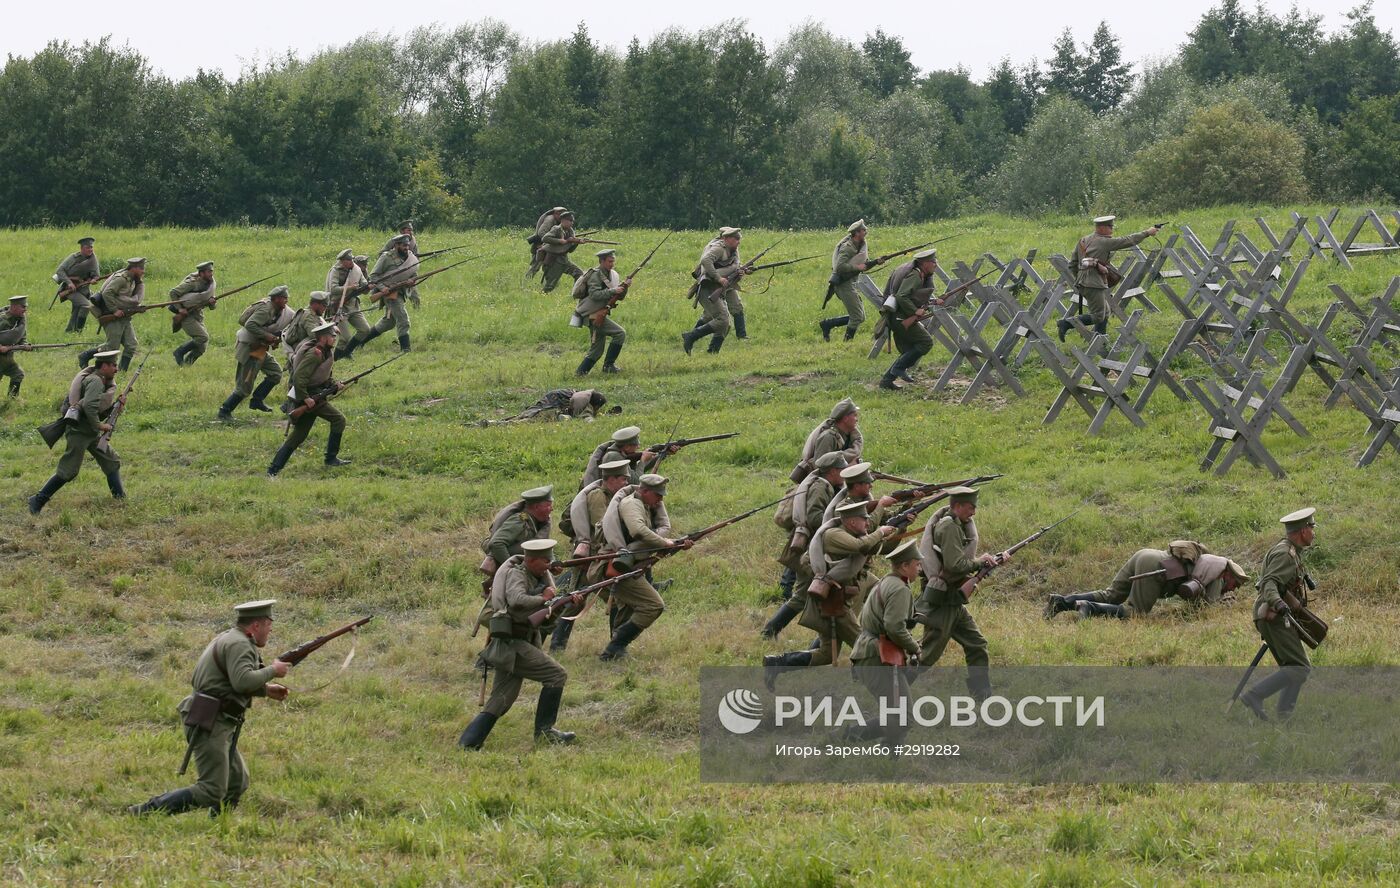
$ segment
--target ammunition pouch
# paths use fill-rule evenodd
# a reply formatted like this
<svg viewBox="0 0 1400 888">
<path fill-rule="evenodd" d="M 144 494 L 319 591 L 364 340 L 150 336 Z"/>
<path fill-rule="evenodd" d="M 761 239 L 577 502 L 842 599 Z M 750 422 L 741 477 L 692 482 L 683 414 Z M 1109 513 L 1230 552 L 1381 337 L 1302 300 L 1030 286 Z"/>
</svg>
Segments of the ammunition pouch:
<svg viewBox="0 0 1400 888">
<path fill-rule="evenodd" d="M 513 630 L 513 622 L 508 613 L 497 613 L 488 618 L 487 625 L 489 639 L 500 639 L 511 640 L 515 638 Z"/>
<path fill-rule="evenodd" d="M 183 717 L 183 722 L 186 726 L 212 730 L 219 715 L 223 711 L 225 701 L 220 698 L 195 691 L 188 699 L 188 705 Z M 237 715 L 241 716 L 241 710 Z"/>
<path fill-rule="evenodd" d="M 885 635 L 881 634 L 878 638 L 878 649 L 879 659 L 882 664 L 901 667 L 906 665 L 908 656 L 904 649 L 897 645 Z"/>
</svg>

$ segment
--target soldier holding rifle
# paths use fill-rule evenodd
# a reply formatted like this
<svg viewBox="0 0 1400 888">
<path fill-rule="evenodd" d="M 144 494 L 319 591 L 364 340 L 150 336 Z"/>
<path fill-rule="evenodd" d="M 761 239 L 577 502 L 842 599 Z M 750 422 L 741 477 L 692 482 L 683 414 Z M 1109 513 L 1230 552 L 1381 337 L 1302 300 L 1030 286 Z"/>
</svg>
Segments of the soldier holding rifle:
<svg viewBox="0 0 1400 888">
<path fill-rule="evenodd" d="M 94 238 L 83 237 L 78 240 L 79 250 L 65 258 L 54 271 L 53 280 L 60 288 L 55 295 L 56 300 L 68 300 L 71 306 L 70 319 L 64 332 L 80 332 L 84 329 L 91 299 L 90 287 L 99 277 L 99 260 L 94 251 Z"/>
<path fill-rule="evenodd" d="M 929 313 L 929 305 L 941 305 L 942 301 L 932 297 L 933 275 L 938 266 L 936 249 L 929 249 L 915 254 L 912 261 L 895 268 L 887 281 L 884 291 L 893 302 L 893 307 L 887 312 L 886 321 L 899 355 L 887 370 L 879 384 L 884 389 L 899 390 L 895 380 L 913 381 L 910 371 L 932 347 L 932 337 L 922 323 Z"/>
<path fill-rule="evenodd" d="M 20 350 L 24 346 L 27 334 L 27 296 L 17 295 L 9 298 L 6 310 L 0 317 L 0 377 L 9 377 L 9 397 L 14 398 L 18 396 L 25 374 L 15 359 L 14 352 Z"/>
<path fill-rule="evenodd" d="M 1315 508 L 1308 507 L 1289 514 L 1280 519 L 1285 529 L 1285 536 L 1266 552 L 1257 584 L 1258 591 L 1253 611 L 1254 624 L 1263 641 L 1280 667 L 1278 671 L 1250 687 L 1239 699 L 1259 720 L 1269 720 L 1262 705 L 1270 697 L 1278 693 L 1277 717 L 1284 721 L 1292 716 L 1301 688 L 1308 678 L 1311 666 L 1306 644 L 1315 647 L 1327 627 L 1312 617 L 1306 629 L 1299 623 L 1312 615 L 1306 611 L 1307 593 L 1314 586 L 1304 566 L 1303 554 L 1315 541 Z"/>
<path fill-rule="evenodd" d="M 198 264 L 194 272 L 186 276 L 182 282 L 169 291 L 169 299 L 178 303 L 169 307 L 177 329 L 184 332 L 190 339 L 174 350 L 174 358 L 178 366 L 192 365 L 207 349 L 209 335 L 203 323 L 203 313 L 206 308 L 213 310 L 216 300 L 217 287 L 214 275 L 214 262 L 205 261 Z"/>
<path fill-rule="evenodd" d="M 269 478 L 276 478 L 297 448 L 304 442 L 317 418 L 327 421 L 330 426 L 324 460 L 325 466 L 336 467 L 348 465 L 350 460 L 338 457 L 346 421 L 344 415 L 330 402 L 330 398 L 344 389 L 345 384 L 336 382 L 332 377 L 336 324 L 325 322 L 313 330 L 311 336 L 300 344 L 292 359 L 292 393 L 288 410 L 290 430 L 286 439 L 276 453 L 267 471 Z"/>
<path fill-rule="evenodd" d="M 132 325 L 132 317 L 140 309 L 144 294 L 144 278 L 147 260 L 143 257 L 128 258 L 125 268 L 109 277 L 89 307 L 99 319 L 106 337 L 103 350 L 123 349 L 118 369 L 125 371 L 129 366 L 136 352 L 138 344 Z M 78 359 L 80 367 L 85 367 L 98 349 L 81 352 Z"/>
<path fill-rule="evenodd" d="M 576 250 L 579 245 L 588 242 L 574 233 L 575 215 L 570 211 L 566 210 L 558 215 L 556 223 L 543 235 L 537 252 L 543 272 L 543 292 L 552 292 L 557 286 L 563 274 L 567 273 L 576 280 L 585 273 L 571 261 L 570 254 Z"/>
<path fill-rule="evenodd" d="M 115 427 L 116 419 L 132 389 L 137 371 L 119 401 L 116 396 L 114 380 L 117 370 L 118 350 L 95 352 L 92 367 L 82 369 L 71 382 L 59 418 L 38 430 L 51 448 L 61 435 L 66 440 L 66 448 L 53 475 L 38 492 L 27 499 L 30 514 L 37 515 L 57 491 L 79 474 L 85 452 L 92 456 L 106 476 L 111 494 L 117 500 L 125 499 L 125 493 L 120 474 L 121 460 L 110 446 L 110 436 Z"/>
<path fill-rule="evenodd" d="M 287 286 L 277 286 L 266 297 L 246 308 L 239 318 L 240 327 L 236 334 L 235 367 L 235 390 L 219 408 L 218 419 L 230 422 L 233 410 L 251 393 L 249 408 L 263 412 L 273 412 L 265 403 L 265 399 L 282 378 L 282 369 L 272 348 L 280 339 L 281 333 L 296 315 L 287 306 L 289 292 Z M 260 372 L 264 378 L 255 389 L 252 384 Z"/>
</svg>

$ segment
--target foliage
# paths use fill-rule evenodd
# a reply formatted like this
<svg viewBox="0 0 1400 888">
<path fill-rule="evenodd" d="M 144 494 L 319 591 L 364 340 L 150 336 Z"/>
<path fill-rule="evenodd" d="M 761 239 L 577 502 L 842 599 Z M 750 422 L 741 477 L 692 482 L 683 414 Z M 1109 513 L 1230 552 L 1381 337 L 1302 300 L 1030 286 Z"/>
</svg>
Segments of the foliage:
<svg viewBox="0 0 1400 888">
<path fill-rule="evenodd" d="M 990 195 L 995 205 L 1016 213 L 1084 213 L 1098 205 L 1098 196 L 1108 172 L 1114 165 L 1121 147 L 1121 137 L 1117 130 L 1094 116 L 1087 108 L 1067 96 L 1053 96 L 1045 101 L 1024 133 L 1014 139 L 1006 161 L 995 171 L 990 183 Z"/>
</svg>

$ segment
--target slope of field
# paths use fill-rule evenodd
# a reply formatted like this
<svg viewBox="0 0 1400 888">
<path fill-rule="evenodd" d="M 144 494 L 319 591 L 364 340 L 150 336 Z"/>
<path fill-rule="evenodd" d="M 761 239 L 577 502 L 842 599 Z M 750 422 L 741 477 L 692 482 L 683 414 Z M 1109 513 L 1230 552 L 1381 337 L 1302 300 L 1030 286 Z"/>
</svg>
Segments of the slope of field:
<svg viewBox="0 0 1400 888">
<path fill-rule="evenodd" d="M 599 611 L 583 621 L 562 661 L 571 673 L 559 726 L 581 733 L 576 748 L 531 750 L 533 684 L 476 756 L 455 749 L 456 736 L 475 712 L 479 544 L 492 513 L 524 488 L 551 482 L 567 498 L 590 450 L 620 424 L 641 424 L 645 440 L 735 430 L 740 438 L 687 450 L 666 463 L 672 519 L 689 530 L 779 495 L 804 436 L 839 397 L 861 404 L 868 457 L 888 472 L 933 480 L 1005 472 L 983 495 L 978 521 L 985 544 L 999 547 L 1080 506 L 1081 513 L 983 586 L 975 609 L 996 663 L 1245 664 L 1257 645 L 1246 601 L 1188 617 L 1172 606 L 1144 621 L 1042 622 L 1039 607 L 1050 592 L 1101 588 L 1132 550 L 1190 536 L 1255 568 L 1288 510 L 1319 507 L 1318 543 L 1310 559 L 1335 631 L 1315 657 L 1319 664 L 1394 664 L 1400 632 L 1400 457 L 1385 451 L 1368 470 L 1354 469 L 1367 424 L 1351 407 L 1323 410 L 1323 387 L 1309 374 L 1286 401 L 1313 433 L 1303 439 L 1274 424 L 1265 439 L 1289 475 L 1279 481 L 1241 461 L 1224 479 L 1196 470 L 1209 441 L 1204 414 L 1160 389 L 1138 430 L 1118 416 L 1094 439 L 1079 412 L 1040 424 L 1058 388 L 1034 361 L 1021 374 L 1027 397 L 994 390 L 969 407 L 928 391 L 880 392 L 864 331 L 855 343 L 823 343 L 815 330 L 835 232 L 798 232 L 770 257 L 824 256 L 747 285 L 749 341 L 729 340 L 720 356 L 682 354 L 678 336 L 696 317 L 682 295 L 707 232 L 678 232 L 615 315 L 629 333 L 620 376 L 591 378 L 624 413 L 598 421 L 481 426 L 572 380 L 586 334 L 568 327 L 569 296 L 520 286 L 526 251 L 518 231 L 427 232 L 423 249 L 466 243 L 483 258 L 432 280 L 413 319 L 413 353 L 345 394 L 347 469 L 323 468 L 320 425 L 276 483 L 262 474 L 283 433 L 270 416 L 241 411 L 231 427 L 213 421 L 232 384 L 233 335 L 243 296 L 210 314 L 211 351 L 191 369 L 177 369 L 169 353 L 178 342 L 163 310 L 136 319 L 142 350 L 154 352 L 116 438 L 130 499 L 116 507 L 92 463 L 34 520 L 23 507 L 56 463 L 32 429 L 47 420 L 75 370 L 72 352 L 26 354 L 23 398 L 0 406 L 0 822 L 0 879 L 12 883 L 872 885 L 900 882 L 1006 885 L 1359 884 L 1400 880 L 1400 794 L 1393 785 L 710 786 L 698 782 L 696 671 L 703 664 L 756 664 L 763 654 L 807 643 L 795 624 L 777 644 L 760 641 L 781 533 L 761 515 L 663 564 L 668 610 L 620 666 L 595 660 L 606 639 Z M 183 743 L 174 713 L 197 653 L 242 599 L 280 598 L 274 650 L 360 615 L 374 613 L 350 670 L 326 690 L 257 706 L 240 741 L 254 781 L 242 807 L 226 818 L 125 818 L 122 807 L 173 786 Z M 382 231 L 227 229 L 92 230 L 104 260 L 147 255 L 152 302 L 203 258 L 216 260 L 223 289 L 278 271 L 300 307 L 343 246 L 370 253 L 385 239 Z M 961 230 L 940 252 L 947 260 L 1069 251 L 1082 223 L 981 218 L 871 233 L 876 252 Z M 84 229 L 10 231 L 0 251 L 0 290 L 31 293 L 31 341 L 62 341 L 66 311 L 46 311 L 49 273 Z M 1292 305 L 1313 320 L 1327 306 L 1331 281 L 1369 298 L 1400 272 L 1397 258 L 1368 257 L 1351 273 L 1317 261 Z M 625 275 L 662 236 L 656 231 L 612 231 Z M 338 666 L 343 647 L 320 653 L 287 680 L 295 689 L 321 684 Z M 1227 218 L 1252 219 L 1253 208 L 1196 213 L 1185 219 L 1209 242 Z M 396 350 L 388 335 L 336 370 L 343 377 Z M 1152 342 L 1166 343 L 1180 319 L 1165 313 L 1147 319 Z M 775 232 L 746 231 L 746 255 L 769 244 Z M 927 380 L 944 361 L 936 346 L 919 372 Z M 1279 229 L 1288 212 L 1263 211 Z"/>
</svg>

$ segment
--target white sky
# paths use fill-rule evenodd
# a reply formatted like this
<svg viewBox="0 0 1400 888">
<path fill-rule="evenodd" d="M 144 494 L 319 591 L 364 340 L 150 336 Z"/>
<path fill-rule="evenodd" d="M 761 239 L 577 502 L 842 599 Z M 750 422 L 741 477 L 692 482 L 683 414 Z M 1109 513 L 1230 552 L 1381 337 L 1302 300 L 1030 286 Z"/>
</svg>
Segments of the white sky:
<svg viewBox="0 0 1400 888">
<path fill-rule="evenodd" d="M 179 0 L 61 0 L 54 8 L 28 3 L 11 9 L 0 32 L 0 53 L 29 56 L 54 38 L 77 43 L 109 35 L 140 50 L 156 69 L 178 79 L 192 74 L 200 67 L 219 69 L 232 78 L 245 63 L 278 55 L 290 49 L 305 56 L 319 48 L 343 44 L 369 31 L 400 33 L 435 22 L 452 25 L 494 16 L 531 40 L 564 39 L 582 19 L 596 41 L 623 48 L 634 34 L 643 40 L 671 26 L 697 30 L 741 16 L 770 49 L 796 25 L 809 17 L 857 42 L 876 27 L 902 35 L 920 70 L 951 69 L 961 63 L 979 81 L 1003 55 L 1022 65 L 1034 56 L 1044 60 L 1055 37 L 1069 23 L 1082 44 L 1102 17 L 1123 42 L 1125 59 L 1135 64 L 1172 53 L 1213 0 L 1139 0 L 1094 6 L 1045 2 L 959 3 L 867 3 L 827 0 L 773 0 L 745 5 L 665 3 L 658 0 L 586 0 L 580 3 L 524 2 L 504 4 L 418 0 L 402 4 L 380 0 Z M 1329 32 L 1345 24 L 1344 12 L 1359 0 L 1307 0 L 1299 5 L 1321 15 Z M 1381 0 L 1374 5 L 1378 26 L 1400 34 L 1400 2 Z M 1289 7 L 1287 0 L 1266 0 L 1265 6 L 1282 15 Z M 1253 0 L 1241 4 L 1252 10 Z"/>
</svg>

